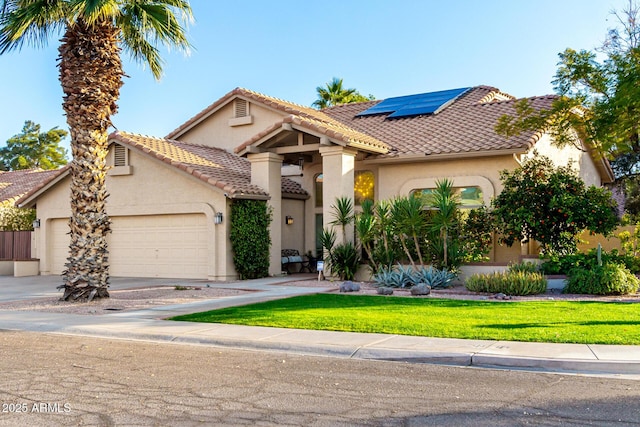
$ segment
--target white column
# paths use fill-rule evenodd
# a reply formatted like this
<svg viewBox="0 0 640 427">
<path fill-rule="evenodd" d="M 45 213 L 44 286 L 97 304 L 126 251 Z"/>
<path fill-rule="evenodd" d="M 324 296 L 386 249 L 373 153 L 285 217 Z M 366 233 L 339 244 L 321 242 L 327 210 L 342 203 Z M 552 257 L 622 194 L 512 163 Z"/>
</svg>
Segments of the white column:
<svg viewBox="0 0 640 427">
<path fill-rule="evenodd" d="M 281 273 L 281 253 L 282 245 L 281 241 L 282 229 L 282 225 L 281 180 L 282 182 L 281 172 L 283 157 L 273 153 L 260 153 L 258 154 L 249 154 L 248 159 L 251 163 L 251 183 L 260 187 L 267 191 L 270 196 L 268 203 L 272 210 L 272 221 L 270 225 L 270 235 L 271 243 L 269 275 L 277 275 Z"/>
<path fill-rule="evenodd" d="M 354 199 L 354 171 L 356 151 L 339 146 L 320 147 L 320 154 L 322 155 L 323 173 L 323 224 L 324 228 L 331 228 L 330 223 L 335 219 L 332 207 L 336 204 L 336 198 L 343 197 L 349 198 L 353 203 Z M 346 230 L 346 240 L 353 242 L 353 227 L 349 226 Z M 343 242 L 341 229 L 336 228 L 336 244 Z"/>
</svg>

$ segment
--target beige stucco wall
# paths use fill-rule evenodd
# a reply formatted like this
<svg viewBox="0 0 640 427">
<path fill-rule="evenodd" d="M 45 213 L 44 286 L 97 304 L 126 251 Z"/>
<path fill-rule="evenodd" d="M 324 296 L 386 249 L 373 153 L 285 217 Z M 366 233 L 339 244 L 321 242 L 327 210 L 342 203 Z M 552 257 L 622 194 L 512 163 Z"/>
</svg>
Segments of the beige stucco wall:
<svg viewBox="0 0 640 427">
<path fill-rule="evenodd" d="M 287 114 L 277 111 L 268 109 L 253 103 L 249 103 L 249 113 L 252 117 L 252 123 L 238 126 L 230 126 L 228 121 L 234 117 L 234 104 L 231 102 L 220 109 L 193 128 L 181 135 L 178 139 L 182 141 L 211 146 L 219 147 L 231 152 L 238 146 L 250 139 L 255 135 L 271 126 L 276 122 L 281 120 Z"/>
<path fill-rule="evenodd" d="M 301 255 L 306 253 L 307 251 L 304 244 L 305 228 L 305 218 L 304 214 L 305 208 L 305 200 L 285 199 L 282 202 L 282 240 L 281 249 L 295 249 L 299 251 Z M 294 222 L 290 225 L 286 225 L 286 216 L 291 216 Z"/>
<path fill-rule="evenodd" d="M 564 166 L 570 164 L 576 170 L 587 186 L 593 185 L 596 186 L 601 186 L 601 179 L 593 160 L 588 153 L 573 146 L 568 146 L 559 148 L 553 144 L 553 140 L 550 135 L 544 134 L 534 147 L 525 157 L 532 157 L 534 152 L 549 157 L 557 166 Z"/>
<path fill-rule="evenodd" d="M 233 264 L 228 236 L 229 214 L 227 201 L 222 192 L 214 189 L 190 175 L 143 155 L 130 151 L 129 160 L 133 173 L 129 175 L 108 176 L 106 182 L 110 196 L 107 202 L 107 212 L 111 217 L 122 216 L 186 214 L 192 213 L 203 214 L 207 217 L 207 233 L 209 252 L 209 279 L 233 279 L 237 277 Z M 68 176 L 37 199 L 37 214 L 41 221 L 41 227 L 37 232 L 38 248 L 42 274 L 49 274 L 51 266 L 51 233 L 49 229 L 52 220 L 70 217 L 69 197 L 70 193 L 69 187 L 70 179 Z M 222 212 L 224 219 L 223 224 L 215 225 L 213 218 L 216 212 Z"/>
</svg>

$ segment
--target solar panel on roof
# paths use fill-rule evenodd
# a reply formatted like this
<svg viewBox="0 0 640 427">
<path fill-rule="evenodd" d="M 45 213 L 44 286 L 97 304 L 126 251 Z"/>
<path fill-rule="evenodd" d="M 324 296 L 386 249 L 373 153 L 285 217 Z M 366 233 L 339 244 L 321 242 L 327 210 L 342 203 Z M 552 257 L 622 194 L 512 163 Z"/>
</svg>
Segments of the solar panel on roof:
<svg viewBox="0 0 640 427">
<path fill-rule="evenodd" d="M 434 114 L 470 89 L 471 88 L 463 88 L 420 94 L 389 98 L 384 100 L 372 107 L 358 114 L 357 116 L 366 116 L 382 114 L 389 114 L 388 118 L 398 118 L 429 114 Z"/>
</svg>

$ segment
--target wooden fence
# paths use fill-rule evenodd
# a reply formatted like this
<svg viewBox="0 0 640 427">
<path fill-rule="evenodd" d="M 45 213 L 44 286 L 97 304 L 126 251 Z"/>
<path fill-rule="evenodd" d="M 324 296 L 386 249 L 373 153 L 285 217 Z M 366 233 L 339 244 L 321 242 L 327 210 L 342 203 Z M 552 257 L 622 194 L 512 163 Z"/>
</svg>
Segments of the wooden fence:
<svg viewBox="0 0 640 427">
<path fill-rule="evenodd" d="M 26 260 L 31 259 L 31 231 L 0 231 L 0 260 Z"/>
</svg>

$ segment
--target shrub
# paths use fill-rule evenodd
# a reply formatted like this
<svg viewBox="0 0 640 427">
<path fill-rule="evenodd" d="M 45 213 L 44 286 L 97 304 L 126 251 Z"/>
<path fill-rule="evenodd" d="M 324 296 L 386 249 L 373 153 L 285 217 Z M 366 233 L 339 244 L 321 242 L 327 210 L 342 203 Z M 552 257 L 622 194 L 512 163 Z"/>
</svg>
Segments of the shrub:
<svg viewBox="0 0 640 427">
<path fill-rule="evenodd" d="M 271 243 L 269 232 L 269 224 L 271 220 L 271 213 L 265 201 L 251 200 L 234 200 L 231 207 L 231 216 L 230 237 L 233 253 L 233 261 L 236 269 L 241 279 L 254 279 L 268 276 L 269 270 L 270 257 L 269 250 Z"/>
<path fill-rule="evenodd" d="M 606 263 L 601 266 L 597 265 L 589 269 L 581 268 L 576 268 L 570 271 L 568 275 L 568 280 L 563 292 L 568 293 L 602 295 L 621 295 L 634 293 L 638 291 L 640 280 L 626 268 L 623 264 L 617 263 Z"/>
<path fill-rule="evenodd" d="M 590 270 L 598 265 L 597 249 L 595 248 L 586 253 L 577 253 L 561 256 L 553 255 L 541 265 L 541 271 L 546 274 L 563 274 L 568 275 L 571 270 L 576 269 L 585 269 Z M 621 254 L 615 249 L 609 252 L 602 251 L 601 258 L 603 264 L 623 264 L 631 273 L 636 274 L 640 273 L 640 259 L 630 254 Z"/>
<path fill-rule="evenodd" d="M 547 282 L 543 275 L 537 272 L 521 271 L 509 271 L 505 272 L 497 272 L 486 274 L 475 274 L 469 277 L 465 283 L 465 287 L 469 290 L 474 292 L 503 293 L 509 295 L 521 295 L 519 296 L 540 294 L 545 292 L 547 288 Z"/>
</svg>

